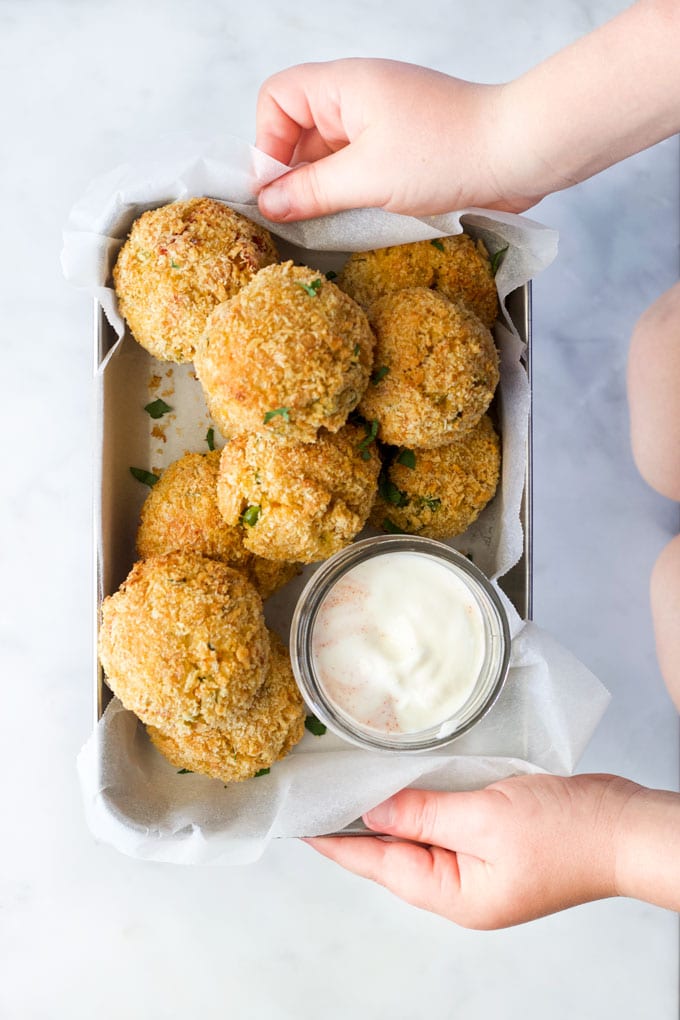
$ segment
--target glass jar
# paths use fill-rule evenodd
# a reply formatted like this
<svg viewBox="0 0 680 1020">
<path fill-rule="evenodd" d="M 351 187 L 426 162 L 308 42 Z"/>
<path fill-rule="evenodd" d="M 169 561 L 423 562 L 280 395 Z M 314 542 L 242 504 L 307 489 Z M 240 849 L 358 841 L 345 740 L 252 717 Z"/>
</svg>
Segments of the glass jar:
<svg viewBox="0 0 680 1020">
<path fill-rule="evenodd" d="M 290 647 L 293 670 L 303 697 L 319 719 L 340 737 L 368 750 L 404 753 L 428 751 L 442 747 L 473 727 L 487 712 L 497 698 L 506 677 L 510 652 L 510 632 L 506 613 L 495 587 L 469 559 L 441 542 L 415 536 L 399 535 L 365 539 L 347 547 L 324 562 L 309 580 L 298 601 L 292 621 Z M 426 664 L 418 689 L 406 690 L 423 664 L 438 660 L 446 678 L 462 668 L 444 641 L 436 648 L 418 648 L 417 620 L 432 646 L 440 617 L 445 620 L 449 611 L 463 621 L 460 632 L 474 651 L 472 668 L 466 673 L 464 689 L 452 695 L 460 701 L 441 718 L 429 718 L 426 725 L 405 724 L 401 704 L 425 703 L 425 715 L 438 710 L 427 706 L 427 694 L 439 697 L 436 683 L 430 683 Z M 344 690 L 362 690 L 353 706 L 333 688 L 328 668 L 324 677 L 324 649 L 337 638 L 364 641 L 358 632 L 369 632 L 369 645 L 356 644 L 356 684 L 352 677 Z M 391 663 L 385 660 L 385 676 L 394 668 L 400 675 L 395 683 L 388 683 L 402 701 L 387 697 L 380 711 L 385 725 L 361 717 L 360 698 L 377 703 L 383 695 L 377 689 L 370 691 L 374 676 L 382 675 L 379 669 L 372 673 L 377 648 L 382 640 L 391 644 Z M 394 612 L 386 622 L 389 635 L 378 619 L 372 619 L 366 585 L 368 573 L 380 583 Z M 408 662 L 397 663 L 402 630 L 408 636 L 409 655 L 418 666 L 411 674 Z M 414 567 L 422 585 L 405 583 Z M 434 582 L 442 582 L 443 599 L 436 597 Z M 430 595 L 433 620 L 425 615 Z M 434 585 L 428 590 L 428 571 Z M 419 709 L 411 719 L 424 717 Z M 453 574 L 444 576 L 434 566 Z M 370 567 L 356 570 L 371 560 Z"/>
</svg>

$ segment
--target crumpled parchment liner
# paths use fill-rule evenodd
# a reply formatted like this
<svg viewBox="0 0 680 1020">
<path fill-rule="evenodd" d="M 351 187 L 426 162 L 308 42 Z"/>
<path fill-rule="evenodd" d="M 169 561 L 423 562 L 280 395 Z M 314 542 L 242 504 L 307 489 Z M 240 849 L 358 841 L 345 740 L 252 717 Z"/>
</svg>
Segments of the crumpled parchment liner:
<svg viewBox="0 0 680 1020">
<path fill-rule="evenodd" d="M 307 733 L 299 747 L 266 776 L 229 786 L 199 775 L 180 775 L 149 743 L 142 725 L 114 699 L 81 752 L 78 767 L 89 825 L 96 837 L 135 857 L 181 863 L 237 864 L 257 859 L 273 837 L 311 835 L 341 829 L 396 790 L 408 785 L 451 790 L 480 787 L 508 775 L 544 771 L 571 773 L 610 699 L 600 682 L 579 662 L 532 623 L 523 624 L 507 601 L 513 632 L 511 667 L 504 690 L 486 718 L 466 735 L 436 754 L 406 756 L 378 755 L 355 749 L 329 733 L 320 738 Z M 67 278 L 96 297 L 119 338 L 99 368 L 101 386 L 108 368 L 130 344 L 109 283 L 112 266 L 133 220 L 147 208 L 194 195 L 211 195 L 273 230 L 283 258 L 293 257 L 323 271 L 340 268 L 348 252 L 454 234 L 463 228 L 484 240 L 491 252 L 510 245 L 496 278 L 500 299 L 527 282 L 554 259 L 557 233 L 521 216 L 473 209 L 418 220 L 373 209 L 355 210 L 292 225 L 270 224 L 260 216 L 253 194 L 255 183 L 274 179 L 287 169 L 237 139 L 225 138 L 207 145 L 189 143 L 168 153 L 158 152 L 144 165 L 124 166 L 95 181 L 72 211 L 65 231 L 62 264 Z M 520 558 L 524 544 L 519 512 L 526 467 L 526 443 L 530 394 L 522 359 L 523 346 L 510 322 L 494 330 L 501 355 L 499 414 L 503 445 L 503 471 L 498 494 L 465 536 L 450 543 L 473 553 L 475 562 L 491 577 L 503 576 Z M 270 600 L 267 619 L 284 635 L 302 579 Z M 205 450 L 204 425 L 193 436 L 187 421 L 166 446 L 164 466 L 188 448 Z M 100 535 L 100 558 L 121 555 Z M 140 411 L 140 427 L 148 428 L 148 418 Z"/>
</svg>

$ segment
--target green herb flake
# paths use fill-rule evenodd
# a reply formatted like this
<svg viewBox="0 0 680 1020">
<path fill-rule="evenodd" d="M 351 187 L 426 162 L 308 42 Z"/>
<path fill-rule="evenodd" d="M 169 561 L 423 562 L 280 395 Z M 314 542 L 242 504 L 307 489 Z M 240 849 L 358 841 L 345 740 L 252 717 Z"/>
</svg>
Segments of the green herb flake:
<svg viewBox="0 0 680 1020">
<path fill-rule="evenodd" d="M 173 260 L 171 258 L 171 267 L 174 269 L 179 269 L 180 267 L 180 265 Z"/>
<path fill-rule="evenodd" d="M 207 444 L 210 451 L 215 451 L 214 432 L 214 428 L 210 427 L 207 431 L 205 438 Z"/>
<path fill-rule="evenodd" d="M 432 239 L 430 243 L 438 250 L 443 253 L 445 250 L 443 243 L 438 239 Z"/>
<path fill-rule="evenodd" d="M 144 410 L 149 414 L 152 419 L 159 419 L 173 410 L 165 401 L 159 398 L 144 406 Z"/>
<path fill-rule="evenodd" d="M 282 407 L 269 411 L 264 414 L 263 421 L 264 424 L 268 424 L 274 417 L 281 416 L 286 423 L 290 423 L 290 408 L 285 407 Z"/>
<path fill-rule="evenodd" d="M 377 436 L 379 425 L 378 420 L 373 420 L 369 422 L 364 421 L 364 426 L 366 433 L 366 437 L 358 444 L 357 449 L 360 451 L 362 459 L 366 461 L 371 459 L 371 454 L 368 448 L 375 440 Z"/>
<path fill-rule="evenodd" d="M 335 271 L 331 270 L 329 270 L 329 271 L 325 273 L 326 279 L 330 281 L 332 281 L 338 277 L 338 275 Z"/>
<path fill-rule="evenodd" d="M 396 458 L 396 462 L 412 470 L 416 468 L 416 459 L 414 451 L 410 449 L 404 448 L 399 453 Z"/>
<path fill-rule="evenodd" d="M 310 284 L 302 283 L 302 282 L 295 284 L 302 288 L 310 297 L 317 296 L 323 282 L 320 278 L 316 278 Z"/>
<path fill-rule="evenodd" d="M 250 505 L 243 513 L 240 518 L 240 524 L 250 527 L 255 526 L 259 518 L 261 511 L 261 507 L 257 505 Z"/>
<path fill-rule="evenodd" d="M 182 768 L 177 771 L 178 776 L 179 775 L 190 774 L 194 774 L 193 771 L 185 768 Z"/>
<path fill-rule="evenodd" d="M 432 497 L 422 497 L 421 503 L 433 512 L 439 509 L 441 505 L 441 499 Z"/>
<path fill-rule="evenodd" d="M 375 387 L 386 377 L 390 370 L 389 366 L 383 365 L 372 373 L 370 381 Z"/>
<path fill-rule="evenodd" d="M 353 356 L 355 357 L 359 356 L 360 352 L 360 346 L 358 343 L 354 345 Z"/>
<path fill-rule="evenodd" d="M 506 245 L 505 247 L 495 252 L 491 259 L 491 269 L 494 276 L 496 275 L 502 263 L 504 255 L 509 250 L 509 245 Z"/>
<path fill-rule="evenodd" d="M 253 778 L 257 778 L 269 774 L 271 770 L 270 768 L 263 768 L 256 772 L 253 776 Z"/>
<path fill-rule="evenodd" d="M 327 731 L 327 727 L 322 723 L 313 715 L 308 715 L 305 720 L 305 728 L 315 736 L 323 736 Z"/>
<path fill-rule="evenodd" d="M 398 488 L 391 480 L 386 479 L 381 493 L 386 501 L 391 503 L 397 507 L 404 507 L 409 501 L 405 493 Z"/>
<path fill-rule="evenodd" d="M 130 472 L 135 479 L 150 487 L 153 487 L 159 479 L 160 476 L 154 474 L 144 469 L 134 467 L 130 467 Z"/>
<path fill-rule="evenodd" d="M 383 530 L 388 533 L 395 534 L 405 534 L 405 532 L 396 525 L 387 517 L 383 519 L 381 526 Z"/>
</svg>

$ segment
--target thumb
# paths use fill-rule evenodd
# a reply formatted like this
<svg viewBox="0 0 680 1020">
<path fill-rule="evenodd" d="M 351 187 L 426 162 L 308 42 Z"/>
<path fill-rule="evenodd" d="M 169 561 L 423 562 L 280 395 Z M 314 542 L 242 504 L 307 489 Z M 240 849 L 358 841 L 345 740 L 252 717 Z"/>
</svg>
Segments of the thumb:
<svg viewBox="0 0 680 1020">
<path fill-rule="evenodd" d="M 475 855 L 479 853 L 480 838 L 497 806 L 495 793 L 491 790 L 452 793 L 410 789 L 404 789 L 364 815 L 364 821 L 368 827 L 381 833 Z"/>
<path fill-rule="evenodd" d="M 355 141 L 332 154 L 311 163 L 295 168 L 262 189 L 258 197 L 260 212 L 270 220 L 282 222 L 308 219 L 341 210 L 377 204 L 375 195 L 365 184 L 369 165 L 362 157 L 360 141 Z"/>
</svg>

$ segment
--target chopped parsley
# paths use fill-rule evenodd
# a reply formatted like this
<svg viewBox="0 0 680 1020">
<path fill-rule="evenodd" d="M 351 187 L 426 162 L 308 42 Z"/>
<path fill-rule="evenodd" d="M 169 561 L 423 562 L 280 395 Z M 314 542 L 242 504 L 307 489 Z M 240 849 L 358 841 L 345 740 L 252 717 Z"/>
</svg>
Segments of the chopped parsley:
<svg viewBox="0 0 680 1020">
<path fill-rule="evenodd" d="M 438 250 L 443 253 L 445 250 L 443 243 L 438 239 L 432 239 L 430 243 Z"/>
<path fill-rule="evenodd" d="M 153 487 L 159 479 L 159 476 L 148 471 L 147 470 L 135 467 L 129 467 L 130 472 L 135 479 L 150 487 Z"/>
<path fill-rule="evenodd" d="M 381 526 L 383 530 L 388 533 L 395 534 L 405 534 L 405 532 L 396 525 L 387 517 L 385 517 L 382 522 Z"/>
<path fill-rule="evenodd" d="M 379 425 L 378 420 L 373 420 L 369 422 L 364 421 L 364 427 L 366 432 L 366 436 L 358 445 L 357 449 L 360 451 L 362 459 L 366 461 L 371 459 L 371 453 L 368 448 L 375 440 L 377 436 Z"/>
<path fill-rule="evenodd" d="M 165 401 L 159 398 L 144 406 L 144 410 L 149 414 L 152 419 L 159 419 L 172 410 L 172 409 Z"/>
<path fill-rule="evenodd" d="M 302 282 L 295 284 L 302 288 L 310 296 L 317 296 L 323 282 L 320 278 L 316 278 L 310 284 L 302 283 Z"/>
<path fill-rule="evenodd" d="M 409 500 L 406 494 L 395 485 L 389 478 L 385 478 L 380 487 L 380 492 L 383 498 L 397 507 L 402 507 L 408 504 Z"/>
<path fill-rule="evenodd" d="M 210 427 L 207 431 L 205 439 L 206 442 L 210 451 L 215 451 L 214 434 L 214 428 Z"/>
<path fill-rule="evenodd" d="M 358 343 L 354 345 L 353 356 L 356 357 L 360 354 L 360 346 Z"/>
<path fill-rule="evenodd" d="M 370 381 L 375 387 L 386 377 L 390 370 L 389 366 L 383 365 L 372 373 Z"/>
<path fill-rule="evenodd" d="M 174 269 L 179 269 L 180 267 L 180 265 L 173 260 L 171 258 L 171 267 Z"/>
<path fill-rule="evenodd" d="M 416 459 L 414 451 L 404 447 L 396 457 L 396 462 L 410 469 L 415 469 L 416 465 Z"/>
<path fill-rule="evenodd" d="M 193 774 L 193 771 L 185 768 L 184 768 L 177 770 L 177 774 L 180 775 L 189 774 Z"/>
<path fill-rule="evenodd" d="M 290 423 L 290 408 L 285 407 L 282 407 L 269 411 L 264 414 L 263 421 L 264 424 L 268 424 L 275 416 L 280 415 L 286 423 Z"/>
<path fill-rule="evenodd" d="M 261 507 L 257 505 L 251 505 L 241 514 L 240 521 L 241 524 L 249 527 L 255 526 L 259 518 L 261 510 Z"/>
<path fill-rule="evenodd" d="M 305 728 L 315 736 L 323 736 L 327 731 L 327 727 L 322 723 L 313 715 L 308 715 L 305 720 Z"/>
<path fill-rule="evenodd" d="M 441 504 L 441 499 L 432 497 L 421 497 L 421 503 L 433 512 L 439 509 Z"/>
<path fill-rule="evenodd" d="M 253 778 L 257 778 L 266 775 L 270 773 L 270 768 L 263 768 L 256 772 L 253 776 Z"/>
<path fill-rule="evenodd" d="M 491 259 L 491 269 L 494 276 L 496 275 L 502 263 L 504 255 L 509 250 L 509 244 L 495 252 Z"/>
</svg>

